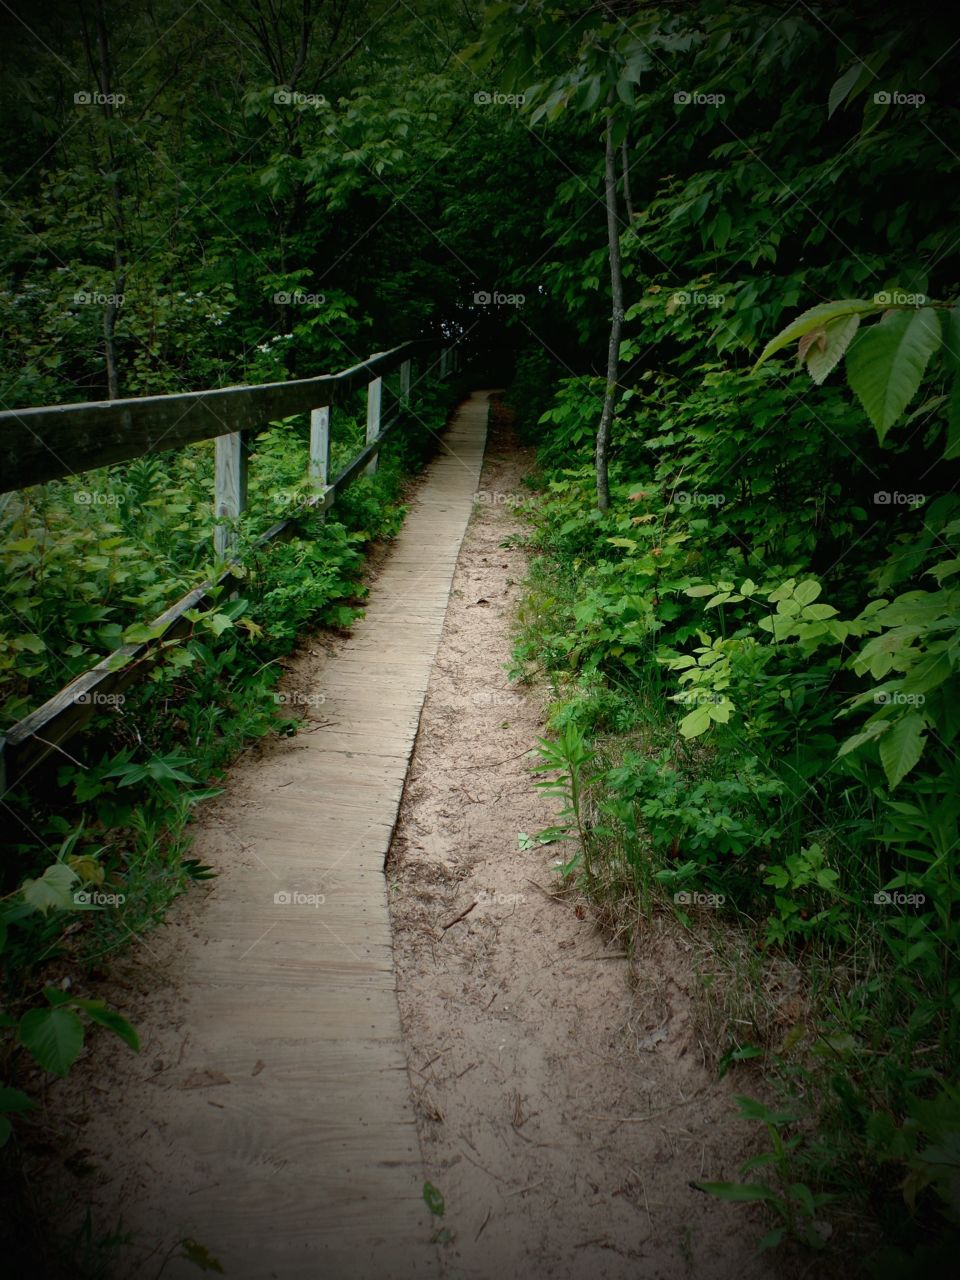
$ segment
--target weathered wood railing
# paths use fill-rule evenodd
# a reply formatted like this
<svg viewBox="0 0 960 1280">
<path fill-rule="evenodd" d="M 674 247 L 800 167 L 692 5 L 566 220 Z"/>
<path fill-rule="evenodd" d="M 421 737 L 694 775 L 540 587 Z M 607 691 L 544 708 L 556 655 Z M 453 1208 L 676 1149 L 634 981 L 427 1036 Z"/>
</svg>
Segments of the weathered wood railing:
<svg viewBox="0 0 960 1280">
<path fill-rule="evenodd" d="M 0 412 L 0 494 L 213 438 L 216 442 L 214 510 L 214 543 L 223 570 L 183 596 L 149 624 L 153 638 L 143 643 L 125 644 L 12 727 L 0 741 L 0 794 L 81 729 L 107 700 L 138 678 L 162 642 L 188 631 L 187 612 L 209 606 L 213 589 L 234 582 L 236 563 L 229 558 L 235 541 L 234 523 L 246 507 L 247 448 L 251 435 L 272 420 L 310 412 L 310 437 L 307 473 L 316 493 L 309 504 L 325 511 L 360 472 L 375 473 L 382 443 L 400 420 L 400 408 L 411 403 L 413 360 L 418 359 L 445 378 L 459 366 L 459 349 L 417 339 L 338 373 L 288 382 L 131 399 Z M 368 389 L 365 447 L 330 481 L 329 472 L 332 408 L 365 385 Z M 399 367 L 399 395 L 393 398 L 390 417 L 384 419 L 384 378 Z M 261 545 L 281 536 L 293 526 L 285 517 L 258 538 Z"/>
</svg>

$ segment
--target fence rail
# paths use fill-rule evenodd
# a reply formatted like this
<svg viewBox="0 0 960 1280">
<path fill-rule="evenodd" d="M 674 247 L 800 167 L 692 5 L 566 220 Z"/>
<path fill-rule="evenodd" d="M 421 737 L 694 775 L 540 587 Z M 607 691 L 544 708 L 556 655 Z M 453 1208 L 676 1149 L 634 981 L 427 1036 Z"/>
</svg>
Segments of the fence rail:
<svg viewBox="0 0 960 1280">
<path fill-rule="evenodd" d="M 382 443 L 400 421 L 399 409 L 411 403 L 413 359 L 429 361 L 439 348 L 439 360 L 432 364 L 444 378 L 459 367 L 459 348 L 416 339 L 335 374 L 286 382 L 150 397 L 0 412 L 0 494 L 209 439 L 216 440 L 214 549 L 224 564 L 221 572 L 194 588 L 148 624 L 153 636 L 148 642 L 124 645 L 79 676 L 0 737 L 0 795 L 85 726 L 108 695 L 117 693 L 140 677 L 165 642 L 188 631 L 187 612 L 209 608 L 214 589 L 239 583 L 230 555 L 236 538 L 232 523 L 246 508 L 247 445 L 252 434 L 274 419 L 310 412 L 310 438 L 307 475 L 316 492 L 309 505 L 324 511 L 360 473 L 375 473 Z M 366 445 L 332 480 L 328 480 L 332 408 L 361 387 L 367 386 Z M 399 368 L 399 393 L 384 420 L 384 377 Z M 256 540 L 261 546 L 290 532 L 292 520 L 283 518 Z"/>
</svg>

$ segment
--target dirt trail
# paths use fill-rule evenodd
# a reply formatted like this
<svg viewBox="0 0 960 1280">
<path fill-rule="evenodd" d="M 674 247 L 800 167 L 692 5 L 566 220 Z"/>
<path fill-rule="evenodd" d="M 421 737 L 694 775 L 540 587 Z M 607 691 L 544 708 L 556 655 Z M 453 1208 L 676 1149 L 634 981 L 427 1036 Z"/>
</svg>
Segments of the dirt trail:
<svg viewBox="0 0 960 1280">
<path fill-rule="evenodd" d="M 759 1222 L 742 1206 L 731 1206 L 690 1188 L 691 1178 L 731 1179 L 757 1133 L 736 1119 L 731 1087 L 704 1071 L 697 1048 L 685 983 L 690 963 L 675 944 L 668 944 L 637 990 L 624 954 L 615 952 L 573 902 L 551 896 L 556 845 L 519 851 L 518 832 L 535 832 L 556 820 L 556 803 L 537 793 L 524 754 L 545 730 L 538 697 L 509 686 L 507 675 L 513 619 L 525 570 L 524 552 L 501 541 L 523 529 L 513 510 L 530 457 L 516 448 L 507 423 L 495 412 L 473 519 L 463 543 L 436 663 L 433 670 L 389 864 L 394 942 L 400 1000 L 426 1173 L 446 1198 L 443 1225 L 455 1238 L 442 1249 L 447 1276 L 483 1280 L 526 1277 L 752 1280 L 786 1274 L 783 1259 L 766 1263 L 754 1258 Z M 462 921 L 442 928 L 476 902 Z"/>
</svg>

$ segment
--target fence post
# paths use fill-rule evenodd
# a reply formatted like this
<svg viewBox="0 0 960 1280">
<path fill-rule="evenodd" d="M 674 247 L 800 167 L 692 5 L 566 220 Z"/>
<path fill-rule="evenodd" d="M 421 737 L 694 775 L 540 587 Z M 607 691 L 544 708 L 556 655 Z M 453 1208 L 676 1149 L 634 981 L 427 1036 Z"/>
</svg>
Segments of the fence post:
<svg viewBox="0 0 960 1280">
<path fill-rule="evenodd" d="M 441 378 L 446 377 L 447 369 L 447 351 L 446 347 L 442 347 L 440 353 L 440 368 L 439 373 Z"/>
<path fill-rule="evenodd" d="M 403 361 L 400 367 L 400 396 L 401 402 L 405 405 L 409 405 L 410 399 L 411 381 L 412 361 L 408 359 Z"/>
<path fill-rule="evenodd" d="M 366 441 L 368 445 L 378 438 L 380 433 L 382 397 L 382 378 L 374 378 L 368 385 Z M 377 472 L 379 458 L 376 454 L 368 463 L 365 469 L 365 474 L 372 475 Z"/>
<path fill-rule="evenodd" d="M 216 438 L 215 463 L 215 489 L 214 512 L 218 519 L 236 520 L 247 505 L 247 452 L 242 432 L 234 432 Z M 215 554 L 224 560 L 236 541 L 236 532 L 226 524 L 216 524 L 214 531 Z"/>
<path fill-rule="evenodd" d="M 311 483 L 322 495 L 328 483 L 330 442 L 330 406 L 322 406 L 311 411 L 310 426 L 309 465 L 308 475 Z"/>
</svg>

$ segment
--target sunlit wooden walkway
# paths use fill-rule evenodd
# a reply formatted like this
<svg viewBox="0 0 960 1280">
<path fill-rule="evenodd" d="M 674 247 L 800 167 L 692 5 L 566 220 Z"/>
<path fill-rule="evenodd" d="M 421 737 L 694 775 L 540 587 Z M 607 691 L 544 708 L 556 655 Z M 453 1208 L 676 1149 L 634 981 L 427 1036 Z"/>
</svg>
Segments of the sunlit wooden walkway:
<svg viewBox="0 0 960 1280">
<path fill-rule="evenodd" d="M 171 1229 L 202 1242 L 232 1280 L 333 1280 L 436 1275 L 439 1265 L 422 1193 L 424 1179 L 399 1024 L 384 866 L 429 676 L 439 642 L 454 567 L 474 499 L 486 435 L 488 395 L 479 391 L 460 407 L 371 592 L 366 614 L 340 652 L 324 663 L 317 728 L 296 737 L 257 769 L 235 825 L 244 835 L 243 856 L 223 867 L 178 965 L 188 996 L 179 1079 L 230 1082 L 219 1088 L 148 1089 L 125 1104 L 143 1108 L 145 1122 L 162 1125 L 171 1165 L 144 1174 L 150 1189 L 143 1206 L 128 1206 L 136 1230 L 145 1214 L 162 1214 L 153 1234 Z M 172 1259 L 163 1276 L 196 1276 L 195 1266 Z"/>
</svg>

